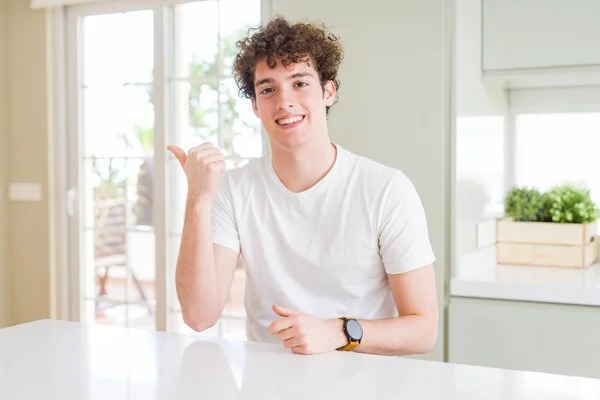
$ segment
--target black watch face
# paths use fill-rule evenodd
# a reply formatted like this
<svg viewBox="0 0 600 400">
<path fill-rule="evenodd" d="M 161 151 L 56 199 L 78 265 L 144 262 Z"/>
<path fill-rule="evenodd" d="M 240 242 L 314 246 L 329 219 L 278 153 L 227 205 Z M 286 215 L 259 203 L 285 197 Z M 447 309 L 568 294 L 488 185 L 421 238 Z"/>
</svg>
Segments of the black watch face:
<svg viewBox="0 0 600 400">
<path fill-rule="evenodd" d="M 348 335 L 354 340 L 352 341 L 357 341 L 361 339 L 363 334 L 362 329 L 359 323 L 355 320 L 348 320 L 347 322 L 346 329 L 348 333 Z"/>
</svg>

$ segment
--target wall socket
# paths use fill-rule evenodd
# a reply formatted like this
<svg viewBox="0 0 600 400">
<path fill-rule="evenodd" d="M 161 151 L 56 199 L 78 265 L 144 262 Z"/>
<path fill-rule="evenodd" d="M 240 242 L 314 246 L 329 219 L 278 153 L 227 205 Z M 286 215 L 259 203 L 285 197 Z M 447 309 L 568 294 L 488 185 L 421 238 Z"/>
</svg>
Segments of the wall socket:
<svg viewBox="0 0 600 400">
<path fill-rule="evenodd" d="M 38 202 L 42 201 L 42 189 L 41 184 L 37 183 L 10 183 L 9 188 L 9 200 L 15 202 Z"/>
</svg>

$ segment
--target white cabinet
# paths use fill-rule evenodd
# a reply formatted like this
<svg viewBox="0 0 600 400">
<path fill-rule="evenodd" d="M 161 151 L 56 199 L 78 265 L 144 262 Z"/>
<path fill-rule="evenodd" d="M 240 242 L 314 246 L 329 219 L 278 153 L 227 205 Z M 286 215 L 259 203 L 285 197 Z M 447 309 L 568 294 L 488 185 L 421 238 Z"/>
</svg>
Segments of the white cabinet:
<svg viewBox="0 0 600 400">
<path fill-rule="evenodd" d="M 539 68 L 549 68 L 579 66 L 600 65 L 600 1 L 596 0 L 517 0 L 483 0 L 483 67 L 485 71 Z"/>
<path fill-rule="evenodd" d="M 600 307 L 574 306 L 513 301 L 452 297 L 450 301 L 448 331 L 448 362 L 498 368 L 502 368 L 600 378 Z"/>
<path fill-rule="evenodd" d="M 512 78 L 508 86 L 518 87 L 542 85 L 549 85 L 597 83 L 600 72 L 600 1 L 596 0 L 482 0 L 482 66 L 484 79 L 503 78 Z"/>
</svg>

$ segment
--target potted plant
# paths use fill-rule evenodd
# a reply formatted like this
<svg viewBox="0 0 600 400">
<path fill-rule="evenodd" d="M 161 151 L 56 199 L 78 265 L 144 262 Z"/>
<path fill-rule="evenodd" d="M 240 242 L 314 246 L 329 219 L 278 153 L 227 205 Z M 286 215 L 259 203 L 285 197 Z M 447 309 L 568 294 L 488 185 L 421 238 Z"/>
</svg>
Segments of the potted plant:
<svg viewBox="0 0 600 400">
<path fill-rule="evenodd" d="M 598 244 L 594 237 L 597 231 L 597 221 L 600 217 L 600 211 L 591 198 L 589 189 L 583 185 L 567 184 L 561 186 L 557 186 L 546 192 L 542 192 L 533 187 L 513 187 L 505 196 L 505 217 L 497 222 L 497 258 L 499 263 L 506 264 L 572 267 L 584 268 L 590 265 L 598 259 Z"/>
</svg>

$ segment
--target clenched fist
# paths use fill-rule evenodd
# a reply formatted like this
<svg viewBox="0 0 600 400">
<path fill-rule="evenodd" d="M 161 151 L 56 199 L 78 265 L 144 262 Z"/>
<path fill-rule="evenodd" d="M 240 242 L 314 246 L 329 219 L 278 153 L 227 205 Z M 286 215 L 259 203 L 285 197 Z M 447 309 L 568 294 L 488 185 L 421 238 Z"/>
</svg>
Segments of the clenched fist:
<svg viewBox="0 0 600 400">
<path fill-rule="evenodd" d="M 216 196 L 220 177 L 226 167 L 223 154 L 211 142 L 207 142 L 192 148 L 186 155 L 184 150 L 174 145 L 170 145 L 166 148 L 173 153 L 181 165 L 187 177 L 188 183 L 188 202 L 212 204 Z"/>
<path fill-rule="evenodd" d="M 274 321 L 268 327 L 269 333 L 276 336 L 283 344 L 285 348 L 289 348 L 293 352 L 299 354 L 316 354 L 328 352 L 334 350 L 347 344 L 348 342 L 343 330 L 343 322 L 339 319 L 334 319 L 328 320 L 319 318 L 315 316 L 298 312 L 298 311 L 281 307 L 277 305 L 273 305 L 272 310 L 282 318 Z"/>
</svg>

